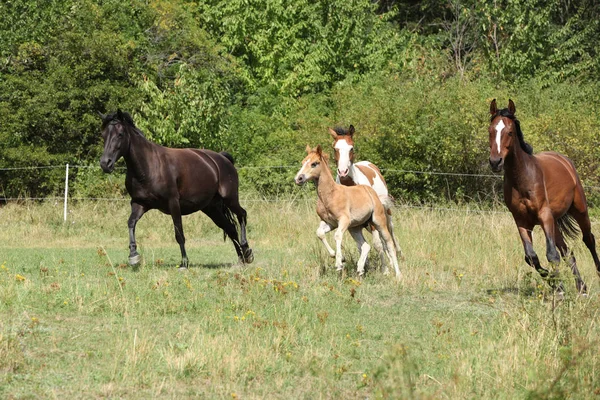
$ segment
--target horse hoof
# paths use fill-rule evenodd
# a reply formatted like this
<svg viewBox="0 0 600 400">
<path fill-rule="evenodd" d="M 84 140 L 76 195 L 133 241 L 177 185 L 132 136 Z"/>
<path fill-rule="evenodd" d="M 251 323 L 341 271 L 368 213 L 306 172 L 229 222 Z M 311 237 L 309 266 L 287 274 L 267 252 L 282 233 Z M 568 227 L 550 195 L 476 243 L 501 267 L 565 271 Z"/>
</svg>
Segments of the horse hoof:
<svg viewBox="0 0 600 400">
<path fill-rule="evenodd" d="M 252 249 L 248 248 L 244 253 L 244 263 L 249 264 L 250 264 L 254 261 L 254 257 Z"/>
<path fill-rule="evenodd" d="M 129 257 L 128 261 L 130 265 L 134 266 L 138 264 L 139 263 L 141 259 L 141 255 L 137 254 L 134 256 Z"/>
<path fill-rule="evenodd" d="M 184 266 L 180 266 L 178 269 L 179 272 L 186 272 L 188 271 L 188 267 Z"/>
</svg>

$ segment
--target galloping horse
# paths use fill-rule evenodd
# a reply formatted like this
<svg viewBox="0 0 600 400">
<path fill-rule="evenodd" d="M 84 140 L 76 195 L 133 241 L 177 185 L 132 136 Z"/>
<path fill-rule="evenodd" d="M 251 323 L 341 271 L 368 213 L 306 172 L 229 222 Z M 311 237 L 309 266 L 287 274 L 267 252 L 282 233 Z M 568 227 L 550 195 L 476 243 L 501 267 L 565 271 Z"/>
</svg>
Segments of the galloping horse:
<svg viewBox="0 0 600 400">
<path fill-rule="evenodd" d="M 347 130 L 340 127 L 329 128 L 329 133 L 334 140 L 333 145 L 337 167 L 337 173 L 336 182 L 345 186 L 366 185 L 374 189 L 381 201 L 386 211 L 387 224 L 393 239 L 396 251 L 401 255 L 401 250 L 393 231 L 392 212 L 393 201 L 389 194 L 385 180 L 378 167 L 370 162 L 366 161 L 354 162 L 355 155 L 353 138 L 355 131 L 354 125 L 350 125 Z M 373 235 L 373 243 L 380 255 L 383 270 L 387 273 L 387 267 L 384 262 L 384 254 L 380 238 L 377 230 L 370 229 Z M 319 229 L 325 229 L 324 224 Z"/>
<path fill-rule="evenodd" d="M 135 228 L 138 221 L 147 210 L 156 209 L 172 216 L 176 239 L 180 247 L 182 258 L 180 269 L 188 269 L 188 259 L 185 248 L 185 239 L 182 224 L 182 216 L 201 210 L 232 240 L 241 263 L 252 263 L 253 255 L 246 238 L 246 211 L 240 206 L 238 198 L 238 175 L 233 163 L 233 157 L 227 153 L 217 153 L 209 150 L 189 149 L 173 149 L 151 143 L 135 125 L 130 115 L 119 110 L 117 112 L 102 116 L 102 136 L 104 140 L 104 151 L 99 162 L 104 172 L 109 173 L 113 171 L 117 161 L 123 156 L 127 167 L 126 178 L 126 188 L 131 197 L 131 214 L 128 221 L 130 247 L 129 264 L 136 265 L 140 260 L 135 238 Z M 241 230 L 241 242 L 238 238 L 238 234 L 233 214 L 235 214 Z"/>
<path fill-rule="evenodd" d="M 583 241 L 591 253 L 598 273 L 600 276 L 600 261 L 596 252 L 595 239 L 592 233 L 585 194 L 580 180 L 572 162 L 564 156 L 555 152 L 544 152 L 533 155 L 533 148 L 525 142 L 519 123 L 515 116 L 515 104 L 509 99 L 508 108 L 499 110 L 494 99 L 490 104 L 491 123 L 489 129 L 490 156 L 489 160 L 492 170 L 496 172 L 504 169 L 504 200 L 516 223 L 525 250 L 525 261 L 537 270 L 543 278 L 553 278 L 556 272 L 551 273 L 542 267 L 532 245 L 532 230 L 535 225 L 541 225 L 546 237 L 546 256 L 549 262 L 556 267 L 561 260 L 556 248 L 568 263 L 575 277 L 577 290 L 582 294 L 587 293 L 587 288 L 579 273 L 574 255 L 567 247 L 563 235 L 575 237 L 578 232 L 576 221 L 583 235 Z M 550 284 L 562 291 L 562 287 L 551 280 Z"/>
<path fill-rule="evenodd" d="M 356 242 L 360 252 L 358 264 L 358 272 L 360 276 L 364 275 L 364 268 L 370 247 L 363 237 L 362 229 L 370 225 L 374 227 L 383 239 L 384 250 L 395 270 L 397 279 L 401 278 L 393 240 L 387 224 L 386 212 L 377 194 L 370 186 L 360 185 L 348 187 L 336 184 L 328 165 L 328 156 L 322 152 L 320 144 L 314 151 L 308 145 L 306 149 L 307 155 L 303 161 L 302 166 L 295 178 L 296 184 L 302 185 L 311 180 L 315 181 L 318 196 L 317 213 L 322 220 L 321 225 L 317 231 L 317 236 L 321 239 L 331 256 L 335 256 L 337 270 L 342 271 L 342 260 L 341 245 L 344 232 L 348 230 Z M 320 229 L 323 224 L 327 227 L 327 231 L 337 227 L 335 234 L 336 246 L 335 252 L 329 245 Z"/>
</svg>

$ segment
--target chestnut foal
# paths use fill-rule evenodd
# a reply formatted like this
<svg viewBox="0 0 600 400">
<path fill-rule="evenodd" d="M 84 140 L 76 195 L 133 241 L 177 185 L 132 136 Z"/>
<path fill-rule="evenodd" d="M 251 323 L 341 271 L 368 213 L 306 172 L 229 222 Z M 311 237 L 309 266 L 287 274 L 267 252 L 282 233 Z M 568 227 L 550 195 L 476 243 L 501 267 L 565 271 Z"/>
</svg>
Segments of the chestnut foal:
<svg viewBox="0 0 600 400">
<path fill-rule="evenodd" d="M 362 230 L 370 225 L 380 234 L 385 252 L 388 257 L 390 264 L 394 267 L 397 280 L 401 279 L 401 273 L 399 269 L 394 242 L 387 222 L 386 211 L 376 192 L 370 187 L 365 185 L 345 186 L 336 183 L 328 166 L 328 157 L 319 145 L 316 149 L 306 148 L 307 155 L 303 161 L 302 166 L 295 178 L 296 184 L 302 185 L 311 180 L 315 181 L 318 196 L 317 207 L 317 213 L 322 220 L 321 225 L 317 231 L 317 236 L 321 239 L 331 256 L 335 256 L 335 264 L 338 271 L 342 271 L 342 260 L 341 245 L 344 232 L 348 230 L 357 244 L 360 254 L 357 268 L 359 276 L 364 275 L 364 268 L 370 248 L 369 244 L 365 241 Z M 335 234 L 336 246 L 335 251 L 330 247 L 325 238 L 325 233 L 337 227 Z M 325 229 L 321 229 L 324 225 Z"/>
<path fill-rule="evenodd" d="M 334 140 L 333 145 L 335 158 L 337 166 L 337 173 L 336 182 L 345 186 L 366 185 L 372 187 L 379 197 L 386 211 L 386 215 L 388 227 L 393 239 L 396 251 L 402 259 L 402 252 L 393 231 L 392 211 L 393 201 L 389 195 L 386 182 L 378 167 L 374 164 L 368 161 L 355 162 L 355 145 L 354 138 L 355 128 L 351 124 L 348 129 L 337 127 L 333 129 L 329 128 L 329 133 Z M 387 273 L 387 267 L 385 263 L 385 256 L 379 235 L 377 231 L 370 226 L 368 231 L 372 232 L 373 238 L 373 244 L 380 256 L 383 273 Z"/>
</svg>

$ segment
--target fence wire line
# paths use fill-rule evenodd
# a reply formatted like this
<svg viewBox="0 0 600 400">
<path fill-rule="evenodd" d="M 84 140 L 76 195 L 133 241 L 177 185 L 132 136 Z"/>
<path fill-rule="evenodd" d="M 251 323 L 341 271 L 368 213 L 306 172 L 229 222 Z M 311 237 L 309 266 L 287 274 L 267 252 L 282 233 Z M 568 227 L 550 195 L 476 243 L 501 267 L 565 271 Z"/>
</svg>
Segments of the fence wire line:
<svg viewBox="0 0 600 400">
<path fill-rule="evenodd" d="M 475 209 L 467 208 L 438 207 L 423 205 L 396 204 L 394 208 L 413 209 L 418 209 L 426 211 L 438 211 L 471 214 L 505 214 L 510 213 L 507 211 Z M 57 204 L 64 199 L 61 197 L 16 197 L 12 198 L 0 198 L 0 201 L 50 201 L 54 200 Z M 244 199 L 240 199 L 240 203 L 293 203 L 299 200 L 291 199 Z M 99 201 L 130 201 L 130 198 L 102 198 L 80 197 L 74 197 L 69 199 L 80 201 L 84 200 Z M 299 201 L 313 202 L 313 200 L 306 199 Z"/>
<path fill-rule="evenodd" d="M 474 177 L 489 177 L 502 178 L 502 175 L 486 174 L 463 173 L 459 173 L 436 171 L 423 171 L 413 170 L 391 169 L 382 168 L 381 172 L 404 173 L 451 176 Z M 1 167 L 0 171 L 23 170 L 48 169 L 52 169 L 65 168 L 65 165 L 51 165 L 47 166 L 35 166 L 13 167 Z M 280 165 L 278 166 L 243 166 L 235 167 L 239 170 L 243 170 L 247 169 L 250 170 L 273 169 L 295 169 L 299 167 L 296 165 Z M 76 169 L 83 169 L 98 168 L 97 166 L 91 165 L 69 165 L 69 168 Z M 123 170 L 127 167 L 117 167 L 115 169 Z"/>
</svg>

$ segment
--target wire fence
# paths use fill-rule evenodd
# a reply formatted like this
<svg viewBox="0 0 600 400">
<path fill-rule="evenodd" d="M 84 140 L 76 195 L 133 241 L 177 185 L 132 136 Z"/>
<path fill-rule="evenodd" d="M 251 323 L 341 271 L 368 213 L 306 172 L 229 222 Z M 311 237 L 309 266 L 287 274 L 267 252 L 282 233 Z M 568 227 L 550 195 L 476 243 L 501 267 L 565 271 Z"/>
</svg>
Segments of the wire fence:
<svg viewBox="0 0 600 400">
<path fill-rule="evenodd" d="M 111 202 L 130 201 L 129 197 L 87 197 L 69 196 L 69 169 L 98 169 L 99 167 L 95 165 L 67 165 L 26 166 L 8 167 L 0 167 L 0 171 L 16 171 L 50 169 L 66 169 L 65 173 L 64 196 L 32 197 L 23 196 L 15 197 L 0 197 L 1 202 L 47 201 L 64 202 L 64 219 L 67 220 L 67 206 L 69 201 L 100 201 Z M 437 171 L 428 171 L 380 168 L 383 174 L 408 174 L 471 178 L 486 178 L 502 179 L 502 174 L 486 174 L 464 173 Z M 406 208 L 445 212 L 478 213 L 507 213 L 507 210 L 464 207 L 444 207 L 429 205 L 397 204 L 396 208 Z M 241 203 L 289 203 L 299 200 L 293 196 L 289 196 L 284 198 L 279 197 L 271 198 L 264 197 L 252 198 L 240 198 Z M 293 170 L 298 169 L 298 165 L 273 165 L 271 166 L 237 166 L 238 171 L 249 170 Z M 600 191 L 600 186 L 588 185 L 584 185 L 585 190 Z M 126 166 L 114 168 L 120 170 L 126 170 Z"/>
</svg>

